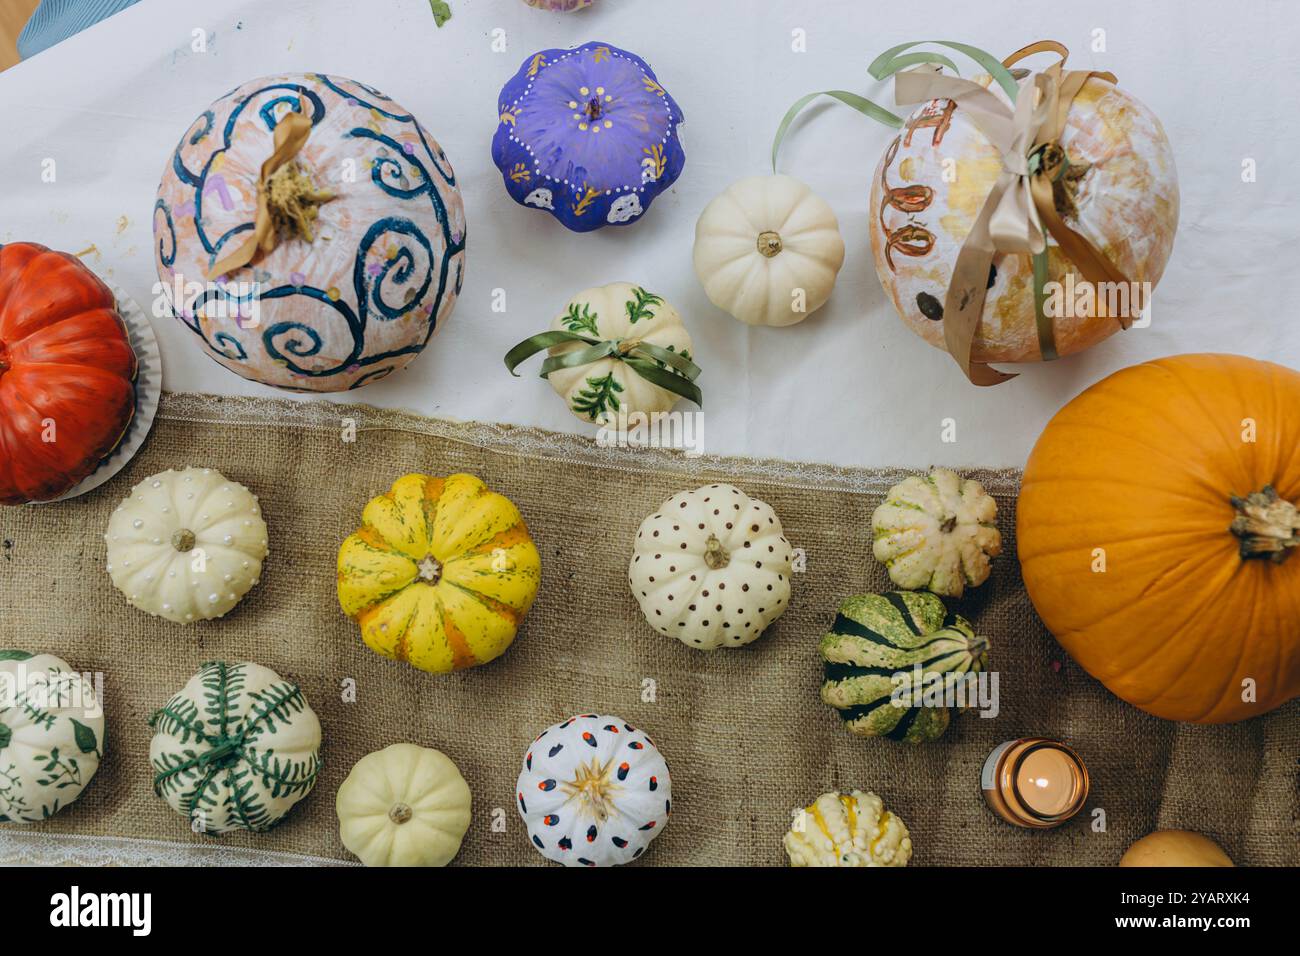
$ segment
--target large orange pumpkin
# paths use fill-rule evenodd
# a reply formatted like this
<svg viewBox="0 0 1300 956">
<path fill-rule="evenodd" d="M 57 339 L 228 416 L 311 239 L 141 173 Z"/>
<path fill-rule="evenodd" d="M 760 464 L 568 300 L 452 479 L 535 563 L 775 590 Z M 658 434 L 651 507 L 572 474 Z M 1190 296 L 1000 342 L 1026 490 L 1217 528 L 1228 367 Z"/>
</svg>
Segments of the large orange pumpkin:
<svg viewBox="0 0 1300 956">
<path fill-rule="evenodd" d="M 1074 659 L 1121 698 L 1161 718 L 1208 723 L 1228 722 L 1259 715 L 1300 694 L 1300 555 L 1300 432 L 1300 371 L 1240 356 L 1197 354 L 1160 359 L 1119 371 L 1072 400 L 1052 419 L 1029 457 L 1019 500 L 1017 538 L 1026 589 L 1044 622 Z"/>
<path fill-rule="evenodd" d="M 0 245 L 0 504 L 16 504 L 59 497 L 85 478 L 120 441 L 134 413 L 136 360 L 111 290 L 76 258 L 30 242 Z"/>
</svg>

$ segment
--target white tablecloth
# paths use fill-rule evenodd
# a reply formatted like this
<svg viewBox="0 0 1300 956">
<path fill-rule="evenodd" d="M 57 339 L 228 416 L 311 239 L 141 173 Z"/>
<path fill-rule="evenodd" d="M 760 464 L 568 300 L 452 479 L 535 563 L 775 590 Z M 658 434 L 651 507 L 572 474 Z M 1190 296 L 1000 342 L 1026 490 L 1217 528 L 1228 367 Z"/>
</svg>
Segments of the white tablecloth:
<svg viewBox="0 0 1300 956">
<path fill-rule="evenodd" d="M 501 357 L 520 338 L 544 329 L 570 295 L 589 286 L 628 279 L 662 294 L 686 317 L 704 373 L 706 451 L 858 465 L 1020 465 L 1049 416 L 1074 394 L 1117 368 L 1156 356 L 1189 351 L 1232 351 L 1300 366 L 1300 319 L 1291 296 L 1300 230 L 1300 125 L 1292 114 L 1300 96 L 1300 14 L 1292 3 L 1093 0 L 1086 4 L 937 2 L 911 7 L 851 0 L 599 0 L 588 10 L 566 15 L 537 12 L 517 0 L 451 0 L 454 19 L 437 30 L 426 0 L 149 0 L 0 75 L 0 242 L 27 240 L 74 252 L 94 246 L 86 261 L 148 307 L 154 301 L 151 210 L 161 170 L 180 136 L 204 107 L 243 80 L 281 71 L 333 72 L 373 85 L 412 111 L 443 145 L 462 183 L 469 224 L 467 278 L 455 314 L 407 371 L 342 398 L 437 415 L 585 431 L 529 365 L 523 379 L 507 375 Z M 788 104 L 807 91 L 847 87 L 889 103 L 893 91 L 868 81 L 866 63 L 890 44 L 935 36 L 965 40 L 1001 55 L 1042 36 L 1071 46 L 1071 66 L 1110 70 L 1162 119 L 1177 156 L 1183 210 L 1173 257 L 1155 297 L 1152 327 L 1119 334 L 1082 356 L 1028 368 L 1010 384 L 982 390 L 967 384 L 951 360 L 904 328 L 877 282 L 869 251 L 867 199 L 870 176 L 891 132 L 834 103 L 813 110 L 782 152 L 782 169 L 805 180 L 833 205 L 849 250 L 832 302 L 802 324 L 784 329 L 749 329 L 711 306 L 695 277 L 690 256 L 696 216 L 711 197 L 740 176 L 767 172 L 771 135 Z M 603 39 L 644 56 L 684 110 L 687 162 L 681 178 L 639 225 L 578 236 L 508 198 L 490 156 L 498 90 L 531 51 Z M 269 395 L 211 361 L 176 320 L 156 317 L 168 389 Z M 506 313 L 491 310 L 495 289 L 506 290 Z M 956 442 L 943 442 L 942 422 L 956 421 Z M 806 31 L 806 53 L 792 50 L 794 30 Z M 493 52 L 495 30 L 504 30 L 507 52 Z M 191 49 L 195 30 L 204 30 L 206 52 Z M 1258 180 L 1243 182 L 1245 160 L 1253 160 Z M 53 159 L 54 182 L 41 177 Z"/>
</svg>

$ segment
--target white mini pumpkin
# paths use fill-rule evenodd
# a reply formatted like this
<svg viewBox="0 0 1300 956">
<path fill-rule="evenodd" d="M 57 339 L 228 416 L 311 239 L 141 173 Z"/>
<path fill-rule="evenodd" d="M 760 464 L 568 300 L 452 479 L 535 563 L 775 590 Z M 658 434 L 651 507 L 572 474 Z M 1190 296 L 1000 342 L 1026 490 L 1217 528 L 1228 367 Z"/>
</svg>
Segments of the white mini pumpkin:
<svg viewBox="0 0 1300 956">
<path fill-rule="evenodd" d="M 623 864 L 639 857 L 666 825 L 671 808 L 671 780 L 667 764 L 649 737 L 617 717 L 588 714 L 573 717 L 544 730 L 527 750 L 517 787 L 517 803 L 532 844 L 548 859 L 571 866 L 606 866 Z"/>
<path fill-rule="evenodd" d="M 653 293 L 624 281 L 580 292 L 552 322 L 551 330 L 573 332 L 599 340 L 627 344 L 642 341 L 691 359 L 691 339 L 677 310 Z M 680 396 L 647 380 L 620 358 L 606 357 L 591 363 L 552 371 L 547 379 L 575 416 L 586 422 L 600 422 L 603 416 L 639 413 L 650 414 L 667 411 L 675 405 Z M 548 354 L 556 356 L 590 347 L 577 341 L 551 347 Z"/>
<path fill-rule="evenodd" d="M 256 496 L 237 482 L 230 481 L 211 468 L 171 469 L 140 482 L 111 516 L 105 539 L 107 546 L 107 569 L 113 582 L 132 606 L 180 624 L 220 617 L 231 611 L 258 581 L 268 549 L 268 533 Z"/>
<path fill-rule="evenodd" d="M 938 595 L 960 597 L 966 586 L 979 586 L 990 576 L 990 558 L 1001 553 L 1001 536 L 996 524 L 997 504 L 977 480 L 964 479 L 947 468 L 934 468 L 927 476 L 911 475 L 890 489 L 883 504 L 872 515 L 873 553 L 877 560 L 885 564 L 892 582 L 906 589 L 925 588 Z"/>
<path fill-rule="evenodd" d="M 640 524 L 629 569 L 629 584 L 649 624 L 657 630 L 701 651 L 740 646 L 754 641 L 788 607 L 793 551 L 771 506 L 727 484 L 714 484 L 676 494 Z"/>
<path fill-rule="evenodd" d="M 154 772 L 154 791 L 179 813 L 189 818 L 194 832 L 218 834 L 234 830 L 262 831 L 274 827 L 314 786 L 320 765 L 321 724 L 299 688 L 270 669 L 254 663 L 208 662 L 149 719 L 155 731 L 150 747 L 150 763 Z"/>
<path fill-rule="evenodd" d="M 44 821 L 77 799 L 98 769 L 104 740 L 104 714 L 91 682 L 57 656 L 0 649 L 0 823 L 27 823 Z"/>
<path fill-rule="evenodd" d="M 453 761 L 440 751 L 408 743 L 398 743 L 369 754 L 357 762 L 337 792 L 336 810 L 340 823 L 340 836 L 344 846 L 367 866 L 444 866 L 456 856 L 471 820 L 471 791 Z"/>
<path fill-rule="evenodd" d="M 845 257 L 845 247 L 833 209 L 804 183 L 786 175 L 747 177 L 732 184 L 706 206 L 697 223 L 693 256 L 696 273 L 712 303 L 747 324 L 773 326 L 797 324 L 828 300 Z"/>
<path fill-rule="evenodd" d="M 797 812 L 793 823 L 783 842 L 792 867 L 905 867 L 912 856 L 912 845 L 907 827 L 899 817 L 885 809 L 881 798 L 871 792 L 855 790 L 849 795 L 832 792 L 822 794 L 811 805 Z"/>
</svg>

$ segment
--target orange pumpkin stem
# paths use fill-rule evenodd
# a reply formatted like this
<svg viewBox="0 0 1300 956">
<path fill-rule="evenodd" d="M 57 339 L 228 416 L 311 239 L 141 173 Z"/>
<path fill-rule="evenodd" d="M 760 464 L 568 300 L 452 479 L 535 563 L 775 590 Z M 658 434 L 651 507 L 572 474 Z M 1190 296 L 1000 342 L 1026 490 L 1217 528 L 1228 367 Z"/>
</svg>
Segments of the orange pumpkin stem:
<svg viewBox="0 0 1300 956">
<path fill-rule="evenodd" d="M 1252 493 L 1244 498 L 1233 496 L 1231 500 L 1238 513 L 1229 529 L 1240 539 L 1240 554 L 1243 559 L 1255 557 L 1267 558 L 1278 564 L 1287 558 L 1291 550 L 1300 546 L 1300 510 L 1296 505 L 1281 498 L 1272 485 L 1266 485 L 1261 491 Z"/>
</svg>

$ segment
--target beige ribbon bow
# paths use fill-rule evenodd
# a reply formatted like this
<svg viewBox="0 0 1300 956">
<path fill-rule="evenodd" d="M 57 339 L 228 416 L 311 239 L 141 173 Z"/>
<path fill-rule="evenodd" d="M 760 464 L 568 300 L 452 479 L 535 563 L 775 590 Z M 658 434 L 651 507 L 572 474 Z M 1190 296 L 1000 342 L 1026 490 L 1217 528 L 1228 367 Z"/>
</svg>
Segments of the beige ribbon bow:
<svg viewBox="0 0 1300 956">
<path fill-rule="evenodd" d="M 946 347 L 970 380 L 977 385 L 994 385 L 1015 377 L 971 360 L 972 346 L 982 315 L 994 253 L 1042 254 L 1049 233 L 1077 268 L 1091 281 L 1126 281 L 1122 274 L 1086 239 L 1067 226 L 1055 210 L 1052 184 L 1066 157 L 1057 143 L 1071 102 L 1088 78 L 1095 76 L 1114 83 L 1114 75 L 1083 70 L 1061 74 L 1068 50 L 1054 41 L 1040 41 L 1012 54 L 1003 64 L 1008 66 L 1029 55 L 1045 51 L 1058 52 L 1061 61 L 1021 84 L 1013 110 L 990 89 L 972 81 L 942 74 L 934 64 L 895 74 L 895 100 L 898 105 L 912 105 L 936 99 L 953 100 L 1000 154 L 1003 167 L 958 255 L 946 296 L 943 315 Z M 1031 157 L 1041 149 L 1037 167 L 1031 171 Z"/>
</svg>

